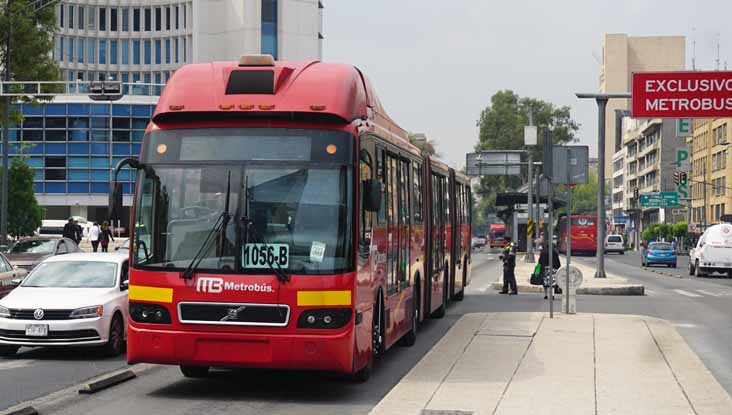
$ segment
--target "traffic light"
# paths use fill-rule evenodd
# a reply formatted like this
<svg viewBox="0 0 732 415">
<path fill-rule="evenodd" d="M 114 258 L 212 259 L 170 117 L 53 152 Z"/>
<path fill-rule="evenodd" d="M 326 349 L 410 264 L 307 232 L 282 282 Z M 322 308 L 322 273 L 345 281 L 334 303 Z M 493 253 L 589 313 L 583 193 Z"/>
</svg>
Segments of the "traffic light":
<svg viewBox="0 0 732 415">
<path fill-rule="evenodd" d="M 677 185 L 681 184 L 680 183 L 680 173 L 679 171 L 675 171 L 674 174 L 674 183 Z"/>
<path fill-rule="evenodd" d="M 679 185 L 686 186 L 687 184 L 688 179 L 687 172 L 680 172 L 679 175 Z"/>
</svg>

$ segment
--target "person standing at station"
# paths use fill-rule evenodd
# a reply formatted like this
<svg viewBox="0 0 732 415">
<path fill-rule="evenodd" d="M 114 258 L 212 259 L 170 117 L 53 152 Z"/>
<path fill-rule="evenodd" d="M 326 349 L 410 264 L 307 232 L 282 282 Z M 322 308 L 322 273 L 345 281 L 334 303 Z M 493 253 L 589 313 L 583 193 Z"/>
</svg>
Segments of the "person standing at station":
<svg viewBox="0 0 732 415">
<path fill-rule="evenodd" d="M 88 239 L 91 243 L 93 252 L 97 252 L 99 246 L 100 240 L 100 236 L 101 230 L 97 222 L 93 222 L 92 226 L 89 228 L 88 235 Z"/>
<path fill-rule="evenodd" d="M 505 244 L 501 257 L 503 264 L 503 288 L 500 294 L 509 294 L 509 287 L 510 289 L 510 295 L 518 295 L 515 275 L 516 257 L 516 247 L 513 243 L 511 237 L 507 236 L 504 238 Z"/>
<path fill-rule="evenodd" d="M 548 272 L 549 264 L 549 253 L 548 244 L 545 240 L 542 245 L 542 250 L 539 259 L 539 263 L 541 266 L 542 274 L 544 275 Z M 555 273 L 561 266 L 560 257 L 556 246 L 553 246 L 552 253 L 552 267 Z M 544 299 L 548 299 L 548 294 L 550 287 L 544 286 Z M 556 282 L 553 288 L 554 288 L 556 293 L 558 293 Z"/>
<path fill-rule="evenodd" d="M 108 248 L 110 240 L 114 242 L 111 229 L 108 222 L 104 221 L 101 227 L 99 238 L 100 244 L 101 242 L 102 252 L 108 252 Z"/>
</svg>

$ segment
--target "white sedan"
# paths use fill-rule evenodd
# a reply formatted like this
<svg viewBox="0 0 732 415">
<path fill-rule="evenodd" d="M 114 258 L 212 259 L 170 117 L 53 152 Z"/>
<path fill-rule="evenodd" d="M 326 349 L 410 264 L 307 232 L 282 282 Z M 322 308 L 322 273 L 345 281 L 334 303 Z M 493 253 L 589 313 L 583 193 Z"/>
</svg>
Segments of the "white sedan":
<svg viewBox="0 0 732 415">
<path fill-rule="evenodd" d="M 125 344 L 128 309 L 127 293 L 128 285 L 128 257 L 117 253 L 74 253 L 49 258 L 40 263 L 15 290 L 0 300 L 0 355 L 13 356 L 21 346 L 33 347 L 42 346 L 103 346 L 109 355 L 117 355 L 122 352 Z"/>
</svg>

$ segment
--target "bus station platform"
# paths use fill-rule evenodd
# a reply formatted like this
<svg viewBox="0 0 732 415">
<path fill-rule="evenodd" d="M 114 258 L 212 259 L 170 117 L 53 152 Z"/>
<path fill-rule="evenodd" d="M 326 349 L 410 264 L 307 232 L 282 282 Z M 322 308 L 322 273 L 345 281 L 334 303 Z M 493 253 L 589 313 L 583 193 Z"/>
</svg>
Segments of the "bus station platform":
<svg viewBox="0 0 732 415">
<path fill-rule="evenodd" d="M 582 285 L 577 288 L 577 294 L 582 295 L 644 295 L 644 285 L 628 281 L 626 278 L 611 273 L 607 273 L 607 278 L 594 278 L 595 269 L 580 262 L 572 260 L 571 266 L 578 268 L 582 272 L 583 278 Z M 515 273 L 519 293 L 543 293 L 543 286 L 530 285 L 530 277 L 536 263 L 526 263 L 523 259 L 523 254 L 517 255 Z M 502 274 L 498 274 L 496 281 L 491 286 L 496 290 L 502 290 L 503 286 L 503 281 Z M 562 275 L 558 275 L 558 279 L 560 287 L 564 288 Z M 562 255 L 561 260 L 563 266 L 566 262 L 566 257 Z M 536 257 L 538 261 L 538 255 Z"/>
<path fill-rule="evenodd" d="M 395 414 L 409 415 L 530 414 L 680 414 L 732 414 L 732 399 L 674 328 L 665 320 L 639 316 L 602 314 L 557 315 L 552 319 L 543 313 L 507 313 L 466 313 L 449 331 L 385 397 L 372 411 L 370 415 Z"/>
</svg>

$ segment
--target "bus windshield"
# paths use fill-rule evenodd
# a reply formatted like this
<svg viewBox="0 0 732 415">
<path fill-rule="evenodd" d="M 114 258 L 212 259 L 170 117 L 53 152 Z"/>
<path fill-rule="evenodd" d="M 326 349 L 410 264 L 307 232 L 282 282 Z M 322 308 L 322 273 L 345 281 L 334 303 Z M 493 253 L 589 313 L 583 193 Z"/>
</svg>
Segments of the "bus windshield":
<svg viewBox="0 0 732 415">
<path fill-rule="evenodd" d="M 184 271 L 204 244 L 205 239 L 225 210 L 232 216 L 207 252 L 202 253 L 198 270 L 217 273 L 272 274 L 272 263 L 287 273 L 320 275 L 351 271 L 353 267 L 353 250 L 352 165 L 345 160 L 313 163 L 311 154 L 306 154 L 303 160 L 287 162 L 273 161 L 271 156 L 290 153 L 291 157 L 303 157 L 293 152 L 287 140 L 270 138 L 264 150 L 270 154 L 263 160 L 257 160 L 256 147 L 243 150 L 245 160 L 222 162 L 216 154 L 229 158 L 236 157 L 235 151 L 223 153 L 212 150 L 207 153 L 214 159 L 192 161 L 176 159 L 150 163 L 139 173 L 135 225 L 134 263 L 136 267 Z M 214 136 L 215 129 L 204 136 L 211 138 L 209 147 L 214 147 L 226 140 Z M 301 144 L 308 148 L 322 145 L 304 135 Z M 238 135 L 239 147 L 247 148 L 247 137 Z M 338 142 L 339 147 L 347 148 L 347 142 Z M 151 137 L 148 146 L 155 143 L 155 137 Z M 284 147 L 281 153 L 276 150 L 278 146 Z"/>
</svg>

